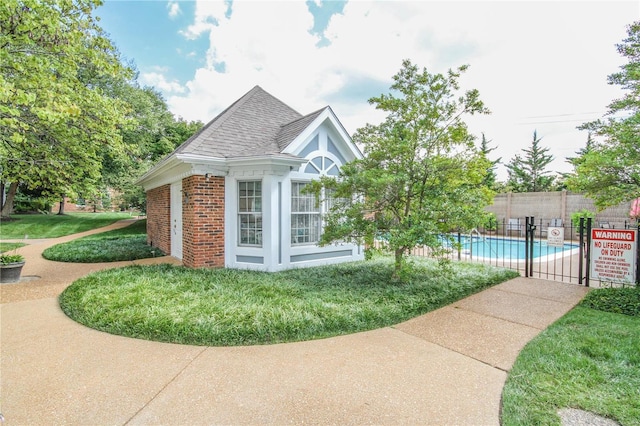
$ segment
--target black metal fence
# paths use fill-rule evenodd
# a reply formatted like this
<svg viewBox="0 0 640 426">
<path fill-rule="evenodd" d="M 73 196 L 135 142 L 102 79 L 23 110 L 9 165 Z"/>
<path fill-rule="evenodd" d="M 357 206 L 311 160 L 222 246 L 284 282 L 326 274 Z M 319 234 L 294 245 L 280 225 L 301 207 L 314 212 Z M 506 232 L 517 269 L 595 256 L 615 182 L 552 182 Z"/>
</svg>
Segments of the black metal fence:
<svg viewBox="0 0 640 426">
<path fill-rule="evenodd" d="M 593 282 L 589 275 L 590 258 L 589 253 L 590 234 L 592 226 L 605 229 L 616 229 L 605 223 L 592 224 L 590 220 L 582 220 L 578 223 L 564 223 L 559 218 L 537 219 L 531 217 L 504 220 L 485 228 L 474 229 L 466 233 L 451 233 L 445 245 L 448 249 L 445 254 L 423 247 L 415 248 L 411 253 L 418 256 L 439 257 L 445 256 L 454 261 L 462 261 L 477 262 L 517 270 L 524 276 L 584 285 L 600 285 L 605 283 Z M 635 221 L 625 221 L 624 229 L 639 229 L 640 225 Z M 640 266 L 640 247 L 637 255 L 639 259 L 635 264 Z M 640 279 L 640 271 L 636 271 L 636 280 Z"/>
</svg>

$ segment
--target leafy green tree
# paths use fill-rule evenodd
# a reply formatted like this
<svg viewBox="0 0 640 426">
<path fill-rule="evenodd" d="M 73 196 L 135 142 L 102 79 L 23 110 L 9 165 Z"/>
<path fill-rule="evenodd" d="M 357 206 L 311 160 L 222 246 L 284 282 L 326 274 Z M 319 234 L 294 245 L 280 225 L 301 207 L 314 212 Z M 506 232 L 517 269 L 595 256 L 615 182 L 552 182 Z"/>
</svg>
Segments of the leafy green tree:
<svg viewBox="0 0 640 426">
<path fill-rule="evenodd" d="M 400 71 L 394 76 L 391 93 L 372 98 L 368 101 L 388 114 L 385 120 L 377 125 L 368 124 L 357 130 L 352 139 L 364 148 L 364 158 L 344 165 L 339 178 L 324 177 L 314 186 L 317 192 L 324 188 L 325 196 L 330 195 L 333 207 L 325 218 L 325 228 L 320 243 L 327 244 L 336 241 L 348 241 L 371 244 L 378 236 L 394 254 L 396 278 L 400 276 L 409 250 L 417 246 L 441 247 L 442 242 L 438 235 L 458 228 L 471 229 L 484 221 L 484 208 L 494 195 L 482 182 L 491 163 L 474 147 L 474 137 L 469 133 L 463 118 L 465 114 L 488 113 L 476 89 L 460 93 L 458 79 L 468 66 L 463 66 L 446 74 L 431 74 L 425 69 L 421 70 L 406 59 Z"/>
<path fill-rule="evenodd" d="M 583 157 L 592 150 L 594 145 L 594 141 L 591 133 L 589 131 L 587 138 L 585 146 L 576 151 L 576 157 L 566 157 L 566 161 L 573 166 L 572 172 L 566 173 L 560 173 L 560 177 L 557 181 L 557 187 L 561 190 L 568 189 L 567 181 L 571 178 L 574 177 L 578 166 L 582 160 Z"/>
<path fill-rule="evenodd" d="M 574 173 L 578 166 L 582 161 L 584 157 L 592 151 L 594 147 L 594 140 L 590 131 L 588 134 L 586 143 L 584 147 L 579 149 L 576 153 L 576 157 L 566 157 L 567 162 L 571 164 L 574 168 Z"/>
<path fill-rule="evenodd" d="M 507 164 L 508 174 L 507 187 L 514 192 L 540 192 L 549 191 L 554 189 L 554 176 L 548 176 L 552 172 L 547 170 L 547 166 L 553 161 L 553 156 L 548 154 L 549 148 L 540 146 L 541 138 L 538 138 L 537 131 L 534 131 L 530 148 L 523 149 L 524 156 L 517 155 Z"/>
<path fill-rule="evenodd" d="M 485 177 L 483 180 L 483 184 L 495 192 L 499 186 L 497 179 L 496 169 L 497 165 L 501 163 L 502 157 L 498 158 L 498 159 L 491 161 Z M 482 133 L 482 137 L 480 145 L 480 151 L 488 160 L 488 155 L 498 147 L 489 147 L 490 140 L 487 140 L 485 135 L 486 134 Z"/>
<path fill-rule="evenodd" d="M 78 185 L 90 186 L 99 182 L 101 173 L 101 147 L 110 146 L 114 151 L 121 148 L 120 129 L 126 125 L 126 104 L 117 99 L 106 95 L 94 85 L 95 79 L 129 75 L 130 71 L 121 64 L 118 53 L 91 15 L 93 9 L 101 4 L 101 0 L 4 0 L 0 7 L 0 180 L 9 186 L 8 196 L 2 210 L 3 217 L 11 214 L 18 184 L 23 183 L 31 188 L 46 188 L 51 192 L 62 194 Z"/>
<path fill-rule="evenodd" d="M 120 99 L 129 105 L 128 117 L 134 125 L 121 130 L 124 149 L 113 151 L 110 146 L 103 147 L 103 175 L 102 180 L 104 187 L 112 189 L 119 193 L 119 204 L 123 207 L 135 207 L 144 208 L 145 195 L 141 187 L 135 185 L 135 181 L 160 159 L 168 154 L 202 127 L 202 123 L 198 121 L 190 122 L 174 117 L 160 93 L 152 87 L 141 87 L 135 81 L 112 81 L 104 85 L 104 91 Z"/>
<path fill-rule="evenodd" d="M 628 26 L 628 36 L 622 43 L 617 45 L 618 52 L 627 59 L 627 63 L 621 66 L 620 71 L 610 75 L 608 79 L 609 84 L 619 85 L 626 91 L 623 97 L 612 102 L 608 107 L 607 116 L 602 119 L 584 124 L 580 128 L 589 131 L 598 138 L 589 150 L 574 160 L 575 174 L 566 181 L 572 190 L 585 192 L 587 196 L 593 199 L 597 208 L 601 209 L 640 197 L 640 20 Z"/>
</svg>

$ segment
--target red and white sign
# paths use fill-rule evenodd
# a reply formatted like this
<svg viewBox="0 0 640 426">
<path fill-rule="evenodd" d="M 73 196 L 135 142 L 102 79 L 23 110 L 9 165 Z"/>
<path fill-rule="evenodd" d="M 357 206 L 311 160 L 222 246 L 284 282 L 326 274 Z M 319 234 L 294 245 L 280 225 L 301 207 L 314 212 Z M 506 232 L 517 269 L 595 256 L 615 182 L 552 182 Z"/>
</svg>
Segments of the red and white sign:
<svg viewBox="0 0 640 426">
<path fill-rule="evenodd" d="M 591 263 L 590 274 L 592 279 L 596 279 L 607 282 L 624 283 L 635 283 L 635 277 L 637 254 L 637 230 L 592 229 L 591 242 Z"/>
</svg>

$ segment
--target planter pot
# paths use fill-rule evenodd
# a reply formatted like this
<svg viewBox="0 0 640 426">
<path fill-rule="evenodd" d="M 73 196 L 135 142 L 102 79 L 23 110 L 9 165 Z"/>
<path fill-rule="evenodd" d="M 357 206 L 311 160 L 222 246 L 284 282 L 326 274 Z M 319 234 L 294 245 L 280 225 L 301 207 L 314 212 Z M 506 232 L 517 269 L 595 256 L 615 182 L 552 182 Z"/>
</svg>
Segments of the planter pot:
<svg viewBox="0 0 640 426">
<path fill-rule="evenodd" d="M 0 265 L 0 284 L 7 283 L 14 283 L 19 281 L 22 269 L 25 263 L 26 262 L 17 262 L 13 263 Z"/>
</svg>

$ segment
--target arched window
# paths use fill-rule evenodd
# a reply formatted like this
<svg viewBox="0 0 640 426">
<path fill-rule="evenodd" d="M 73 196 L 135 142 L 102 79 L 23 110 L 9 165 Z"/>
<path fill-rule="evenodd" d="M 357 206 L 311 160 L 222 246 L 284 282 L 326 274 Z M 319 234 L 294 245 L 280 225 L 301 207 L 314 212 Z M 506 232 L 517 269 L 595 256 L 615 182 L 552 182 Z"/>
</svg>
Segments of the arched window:
<svg viewBox="0 0 640 426">
<path fill-rule="evenodd" d="M 304 173 L 313 174 L 319 174 L 331 176 L 339 176 L 339 167 L 334 161 L 327 157 L 323 156 L 317 156 L 308 162 L 304 170 Z"/>
</svg>

